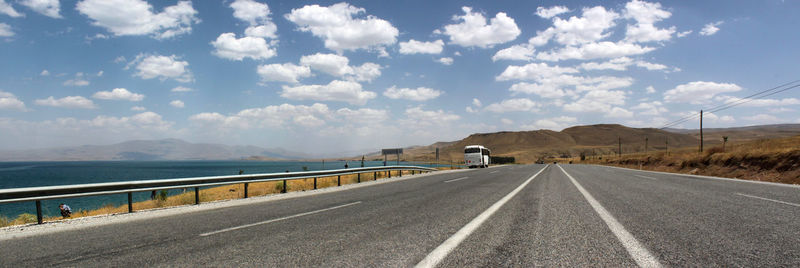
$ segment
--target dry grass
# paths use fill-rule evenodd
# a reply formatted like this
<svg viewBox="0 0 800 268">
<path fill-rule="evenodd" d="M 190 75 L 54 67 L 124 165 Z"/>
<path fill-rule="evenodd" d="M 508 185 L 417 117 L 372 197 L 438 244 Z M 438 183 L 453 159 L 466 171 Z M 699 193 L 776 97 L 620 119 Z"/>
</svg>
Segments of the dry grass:
<svg viewBox="0 0 800 268">
<path fill-rule="evenodd" d="M 138 202 L 133 204 L 134 211 L 194 204 L 195 200 L 194 192 L 191 188 L 183 193 L 167 197 L 163 200 L 157 199 Z M 244 198 L 244 184 L 234 184 L 200 190 L 200 203 L 204 202 Z M 283 190 L 283 181 L 267 182 L 249 183 L 248 188 L 248 196 L 260 196 L 279 193 Z M 107 205 L 97 209 L 89 210 L 74 210 L 72 218 L 124 213 L 128 212 L 127 204 L 120 206 Z M 33 223 L 37 222 L 36 215 L 25 213 L 14 219 L 10 219 L 0 216 L 0 227 Z M 287 180 L 288 191 L 302 191 L 314 189 L 314 178 L 305 179 Z M 337 187 L 339 178 L 333 177 L 321 177 L 317 179 L 317 188 Z M 386 172 L 360 173 L 360 182 L 385 178 L 389 176 Z M 341 185 L 357 183 L 359 179 L 357 174 L 341 176 Z M 45 217 L 44 221 L 51 221 L 62 220 L 61 216 Z M 391 171 L 391 177 L 398 177 L 400 171 Z M 411 175 L 411 171 L 403 171 L 402 175 Z M 444 167 L 439 170 L 451 169 L 448 167 Z"/>
<path fill-rule="evenodd" d="M 729 142 L 724 150 L 721 145 L 708 148 L 702 153 L 697 152 L 697 148 L 684 148 L 672 151 L 668 154 L 662 151 L 658 152 L 623 155 L 622 157 L 608 156 L 601 160 L 597 159 L 588 159 L 582 163 L 593 163 L 661 171 L 737 178 L 751 180 L 796 184 L 800 184 L 800 136 L 780 138 L 737 143 L 733 144 Z M 575 162 L 580 162 L 579 158 L 571 160 Z"/>
</svg>

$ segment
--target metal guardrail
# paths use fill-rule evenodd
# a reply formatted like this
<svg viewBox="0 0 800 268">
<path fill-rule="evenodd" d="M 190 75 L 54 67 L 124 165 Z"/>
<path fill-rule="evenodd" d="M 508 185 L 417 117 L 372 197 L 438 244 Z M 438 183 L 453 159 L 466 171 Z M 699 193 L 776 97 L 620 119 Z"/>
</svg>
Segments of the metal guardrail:
<svg viewBox="0 0 800 268">
<path fill-rule="evenodd" d="M 286 173 L 270 173 L 258 174 L 202 177 L 131 181 L 85 184 L 0 189 L 0 204 L 16 202 L 35 201 L 36 205 L 38 223 L 42 224 L 42 217 L 41 200 L 127 193 L 128 201 L 128 211 L 133 213 L 133 206 L 132 193 L 159 190 L 190 188 L 195 188 L 195 204 L 200 204 L 199 193 L 200 187 L 236 184 L 244 183 L 244 198 L 248 198 L 248 184 L 258 182 L 283 181 L 283 188 L 281 193 L 285 193 L 287 189 L 286 181 L 290 180 L 314 178 L 314 189 L 317 189 L 317 178 L 337 176 L 337 186 L 341 186 L 341 175 L 358 174 L 358 182 L 361 182 L 361 174 L 373 172 L 373 180 L 377 179 L 377 172 L 388 172 L 390 179 L 392 171 L 411 171 L 412 175 L 417 171 L 421 173 L 435 171 L 437 169 L 415 166 L 381 166 L 377 167 L 371 167 L 329 170 Z M 402 177 L 402 172 L 398 174 Z"/>
</svg>

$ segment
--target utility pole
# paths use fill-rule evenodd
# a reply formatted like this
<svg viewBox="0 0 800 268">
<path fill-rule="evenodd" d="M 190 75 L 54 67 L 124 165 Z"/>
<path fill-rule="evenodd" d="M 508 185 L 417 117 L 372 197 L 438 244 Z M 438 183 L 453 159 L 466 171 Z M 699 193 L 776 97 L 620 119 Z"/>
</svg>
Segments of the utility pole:
<svg viewBox="0 0 800 268">
<path fill-rule="evenodd" d="M 618 137 L 618 157 L 622 158 L 621 157 L 622 152 L 621 147 L 621 137 Z"/>
<path fill-rule="evenodd" d="M 669 155 L 668 146 L 668 136 L 665 136 L 665 150 L 667 155 Z"/>
<path fill-rule="evenodd" d="M 648 148 L 648 137 L 645 137 L 645 146 L 644 150 L 646 154 L 648 150 L 647 146 Z"/>
<path fill-rule="evenodd" d="M 700 151 L 702 154 L 703 150 L 703 114 L 703 110 L 701 110 L 700 113 Z"/>
</svg>

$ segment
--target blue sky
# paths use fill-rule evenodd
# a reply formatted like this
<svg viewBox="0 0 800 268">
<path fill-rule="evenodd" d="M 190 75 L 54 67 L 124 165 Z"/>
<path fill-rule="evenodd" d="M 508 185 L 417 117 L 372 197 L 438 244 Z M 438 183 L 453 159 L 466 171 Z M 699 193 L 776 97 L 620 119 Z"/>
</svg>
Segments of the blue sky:
<svg viewBox="0 0 800 268">
<path fill-rule="evenodd" d="M 107 144 L 134 139 L 180 138 L 188 141 L 277 147 L 313 153 L 339 153 L 453 140 L 478 132 L 559 129 L 575 125 L 617 123 L 633 127 L 658 127 L 704 108 L 713 107 L 798 78 L 797 73 L 800 4 L 796 1 L 680 1 L 676 2 L 610 1 L 383 1 L 347 2 L 264 1 L 0 0 L 0 149 L 21 149 L 92 144 Z M 722 127 L 778 123 L 798 123 L 797 110 L 800 106 L 797 90 L 791 90 L 705 117 L 705 127 Z M 695 119 L 677 127 L 697 128 Z"/>
</svg>

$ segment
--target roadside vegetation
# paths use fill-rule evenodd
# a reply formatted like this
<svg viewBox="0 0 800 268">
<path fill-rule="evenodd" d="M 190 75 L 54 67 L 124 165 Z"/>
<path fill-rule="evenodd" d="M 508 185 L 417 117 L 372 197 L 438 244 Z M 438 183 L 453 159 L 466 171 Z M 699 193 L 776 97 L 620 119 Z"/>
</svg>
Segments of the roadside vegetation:
<svg viewBox="0 0 800 268">
<path fill-rule="evenodd" d="M 792 184 L 800 184 L 800 136 L 780 138 L 733 143 L 729 142 L 725 144 L 706 148 L 701 154 L 696 147 L 666 151 L 656 151 L 648 153 L 624 154 L 620 157 L 615 155 L 583 159 L 577 158 L 569 159 L 575 163 L 585 163 L 609 165 L 638 169 L 723 177 Z"/>
<path fill-rule="evenodd" d="M 165 191 L 157 194 L 155 199 L 133 203 L 133 210 L 137 211 L 194 204 L 195 198 L 193 189 L 186 189 L 185 192 L 177 195 L 167 196 Z M 205 189 L 201 189 L 199 195 L 201 203 L 213 201 L 239 199 L 244 197 L 244 184 L 233 184 Z M 274 182 L 266 182 L 250 183 L 248 187 L 248 196 L 253 197 L 281 193 L 283 189 L 283 180 Z M 97 209 L 89 210 L 82 210 L 75 207 L 71 218 L 128 213 L 127 203 L 120 206 L 107 205 Z M 24 213 L 13 219 L 0 216 L 0 227 L 36 223 L 36 214 Z M 307 179 L 287 180 L 287 191 L 305 191 L 314 189 L 314 178 Z M 317 188 L 337 187 L 337 176 L 330 177 L 321 177 L 317 179 Z M 378 172 L 376 177 L 371 173 L 362 173 L 360 178 L 362 182 L 378 179 L 387 178 L 389 174 L 385 172 Z M 341 176 L 341 185 L 358 183 L 358 175 L 352 174 Z M 63 220 L 60 216 L 44 217 L 45 222 Z M 390 176 L 395 177 L 401 174 L 394 170 Z M 411 175 L 411 171 L 403 171 L 402 175 L 406 176 Z M 450 167 L 442 167 L 441 171 Z"/>
</svg>

